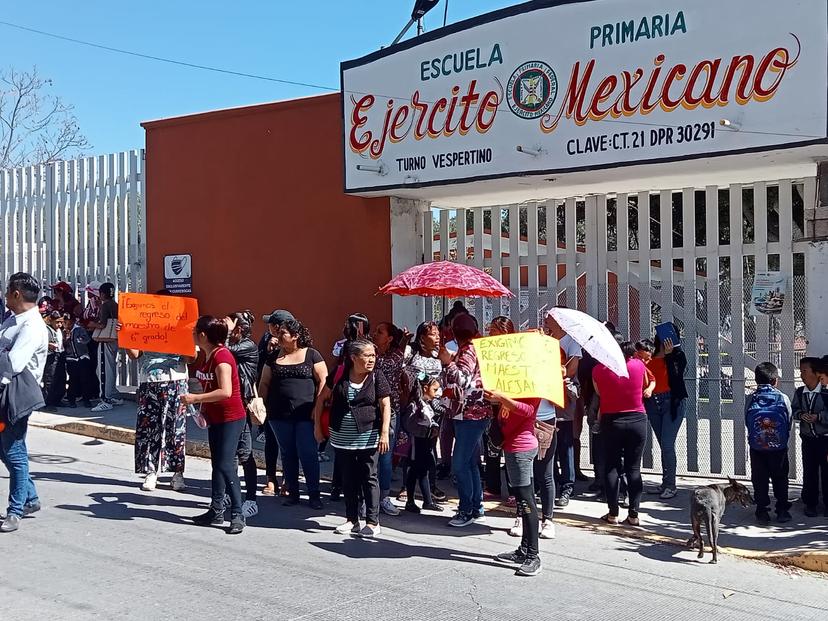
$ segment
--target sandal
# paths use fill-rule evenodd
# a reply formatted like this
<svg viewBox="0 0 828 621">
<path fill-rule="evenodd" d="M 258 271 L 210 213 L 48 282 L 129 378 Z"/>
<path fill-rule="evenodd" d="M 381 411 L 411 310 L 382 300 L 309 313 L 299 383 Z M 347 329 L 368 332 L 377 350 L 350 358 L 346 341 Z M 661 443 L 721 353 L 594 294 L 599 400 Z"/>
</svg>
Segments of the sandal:
<svg viewBox="0 0 828 621">
<path fill-rule="evenodd" d="M 261 495 L 266 496 L 275 496 L 276 492 L 275 485 L 273 482 L 268 482 L 265 487 L 260 491 Z"/>
<path fill-rule="evenodd" d="M 613 525 L 618 525 L 618 520 L 617 516 L 613 516 L 609 514 L 605 514 L 605 515 L 600 517 L 600 519 L 606 523 Z"/>
<path fill-rule="evenodd" d="M 640 519 L 637 517 L 628 516 L 622 523 L 622 524 L 630 526 L 636 527 L 640 526 Z"/>
</svg>

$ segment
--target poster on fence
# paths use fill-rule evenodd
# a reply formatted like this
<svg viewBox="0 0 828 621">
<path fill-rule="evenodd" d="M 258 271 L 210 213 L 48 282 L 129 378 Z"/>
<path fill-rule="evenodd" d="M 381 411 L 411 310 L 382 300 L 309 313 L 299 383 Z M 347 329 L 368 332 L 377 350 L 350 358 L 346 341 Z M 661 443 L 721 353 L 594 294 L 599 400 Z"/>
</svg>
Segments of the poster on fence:
<svg viewBox="0 0 828 621">
<path fill-rule="evenodd" d="M 787 277 L 782 272 L 759 272 L 755 274 L 751 295 L 751 303 L 750 308 L 752 316 L 781 314 L 784 306 L 787 284 Z"/>
<path fill-rule="evenodd" d="M 474 341 L 474 346 L 477 353 L 483 384 L 486 389 L 498 392 L 513 398 L 544 398 L 562 407 L 564 403 L 564 389 L 561 368 L 561 354 L 559 340 L 534 332 L 481 338 Z"/>
<path fill-rule="evenodd" d="M 197 299 L 192 298 L 129 293 L 119 296 L 119 321 L 122 326 L 118 336 L 119 348 L 192 356 L 196 353 L 193 338 L 193 331 L 199 315 Z"/>
</svg>

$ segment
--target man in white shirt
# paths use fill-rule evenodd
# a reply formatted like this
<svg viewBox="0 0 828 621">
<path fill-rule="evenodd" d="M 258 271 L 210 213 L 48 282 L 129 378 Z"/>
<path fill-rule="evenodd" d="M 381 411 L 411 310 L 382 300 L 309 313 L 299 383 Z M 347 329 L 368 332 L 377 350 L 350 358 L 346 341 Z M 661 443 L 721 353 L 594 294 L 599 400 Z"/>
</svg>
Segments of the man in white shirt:
<svg viewBox="0 0 828 621">
<path fill-rule="evenodd" d="M 5 295 L 6 305 L 12 314 L 0 325 L 0 351 L 7 352 L 14 376 L 28 370 L 37 382 L 41 382 L 48 352 L 48 329 L 41 317 L 36 303 L 41 289 L 38 281 L 27 273 L 16 273 L 9 278 Z M 29 458 L 26 443 L 28 416 L 13 424 L 9 423 L 6 413 L 0 413 L 0 457 L 9 472 L 9 504 L 7 515 L 0 526 L 0 533 L 16 532 L 23 516 L 37 512 L 40 508 L 39 498 L 29 472 Z"/>
</svg>

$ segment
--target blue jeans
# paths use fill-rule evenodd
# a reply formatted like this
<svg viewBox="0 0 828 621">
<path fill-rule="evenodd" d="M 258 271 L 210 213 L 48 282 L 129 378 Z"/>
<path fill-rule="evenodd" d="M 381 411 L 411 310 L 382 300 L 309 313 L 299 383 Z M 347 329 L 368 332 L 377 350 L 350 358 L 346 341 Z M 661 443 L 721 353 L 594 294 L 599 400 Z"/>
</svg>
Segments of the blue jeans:
<svg viewBox="0 0 828 621">
<path fill-rule="evenodd" d="M 286 482 L 291 497 L 299 498 L 299 463 L 301 462 L 310 498 L 319 498 L 319 490 L 320 471 L 318 459 L 318 444 L 314 435 L 314 426 L 312 421 L 268 420 L 266 424 L 270 425 L 278 441 L 280 450 L 285 484 Z"/>
<path fill-rule="evenodd" d="M 661 451 L 661 458 L 663 471 L 662 480 L 662 487 L 666 488 L 675 489 L 676 485 L 677 456 L 675 447 L 677 438 L 685 413 L 685 399 L 680 400 L 673 406 L 670 392 L 656 393 L 645 402 L 648 418 Z M 675 419 L 671 413 L 675 411 Z"/>
<path fill-rule="evenodd" d="M 561 493 L 571 495 L 574 490 L 575 485 L 574 436 L 574 421 L 557 421 L 557 434 L 556 459 L 559 465 L 560 471 L 559 481 Z"/>
<path fill-rule="evenodd" d="M 482 437 L 488 426 L 489 420 L 454 420 L 455 441 L 452 462 L 452 472 L 456 478 L 459 500 L 459 512 L 467 514 L 477 514 L 482 504 L 482 489 L 479 464 L 480 458 L 479 448 Z"/>
<path fill-rule="evenodd" d="M 378 477 L 380 493 L 380 501 L 389 495 L 391 488 L 393 465 L 393 453 L 395 444 L 396 432 L 395 426 L 397 421 L 394 417 L 391 422 L 389 433 L 389 450 L 385 453 L 379 455 L 378 468 Z"/>
<path fill-rule="evenodd" d="M 12 515 L 22 516 L 24 505 L 38 501 L 38 495 L 33 481 L 29 472 L 29 459 L 26 441 L 28 422 L 28 416 L 19 421 L 14 425 L 8 425 L 4 431 L 0 432 L 0 458 L 9 472 L 9 502 L 7 514 Z"/>
</svg>

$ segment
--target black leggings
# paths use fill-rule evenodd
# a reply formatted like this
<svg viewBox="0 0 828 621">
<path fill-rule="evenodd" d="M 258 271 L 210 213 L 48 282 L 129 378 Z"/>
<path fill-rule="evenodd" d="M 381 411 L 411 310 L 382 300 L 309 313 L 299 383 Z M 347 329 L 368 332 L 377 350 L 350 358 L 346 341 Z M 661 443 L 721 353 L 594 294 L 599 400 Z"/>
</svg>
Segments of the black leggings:
<svg viewBox="0 0 828 621">
<path fill-rule="evenodd" d="M 614 414 L 601 414 L 601 433 L 604 452 L 605 486 L 609 515 L 617 517 L 619 513 L 619 505 L 618 500 L 620 484 L 620 475 L 626 474 L 629 496 L 629 515 L 637 518 L 643 489 L 643 484 L 640 471 L 643 451 L 647 433 L 647 415 L 639 412 L 623 412 Z"/>
<path fill-rule="evenodd" d="M 557 431 L 553 436 L 551 444 L 542 459 L 538 455 L 534 462 L 534 484 L 539 488 L 542 508 L 542 516 L 544 520 L 553 518 L 554 510 L 554 503 L 556 492 L 556 488 L 554 472 L 554 466 L 557 444 Z"/>
<path fill-rule="evenodd" d="M 229 495 L 231 503 L 231 517 L 240 516 L 242 503 L 237 463 L 237 451 L 240 437 L 246 421 L 242 418 L 238 420 L 219 424 L 211 424 L 208 428 L 208 436 L 212 468 L 212 501 L 211 506 L 215 511 L 220 512 L 224 510 L 224 501 L 225 495 Z"/>
<path fill-rule="evenodd" d="M 265 434 L 265 452 L 266 474 L 266 482 L 275 484 L 277 480 L 276 474 L 278 465 L 279 453 L 279 444 L 274 432 L 269 424 L 264 424 L 262 428 Z"/>
<path fill-rule="evenodd" d="M 520 548 L 530 559 L 538 556 L 539 523 L 539 519 L 537 507 L 535 499 L 534 485 L 529 485 L 513 488 L 516 499 L 517 514 L 522 520 L 523 531 Z"/>
<path fill-rule="evenodd" d="M 424 504 L 429 505 L 433 503 L 429 478 L 429 474 L 434 467 L 435 463 L 432 447 L 432 440 L 428 438 L 413 437 L 413 455 L 410 461 L 406 479 L 407 502 L 412 505 L 415 501 L 415 487 L 419 483 Z"/>
<path fill-rule="evenodd" d="M 502 492 L 501 465 L 501 460 L 503 452 L 501 448 L 495 447 L 489 442 L 489 436 L 487 432 L 483 437 L 482 443 L 483 443 L 485 459 L 484 486 L 485 491 L 499 496 Z"/>
</svg>

